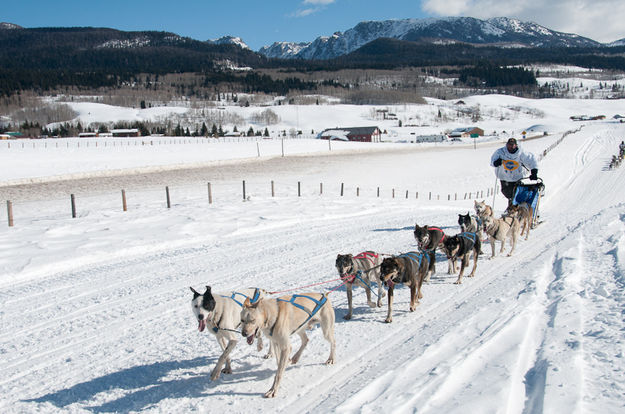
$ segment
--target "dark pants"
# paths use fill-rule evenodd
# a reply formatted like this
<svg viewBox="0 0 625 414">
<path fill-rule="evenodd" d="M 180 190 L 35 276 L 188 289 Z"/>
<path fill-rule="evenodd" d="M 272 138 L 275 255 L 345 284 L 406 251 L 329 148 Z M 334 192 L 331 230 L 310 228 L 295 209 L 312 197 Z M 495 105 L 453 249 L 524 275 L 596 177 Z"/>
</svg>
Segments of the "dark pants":
<svg viewBox="0 0 625 414">
<path fill-rule="evenodd" d="M 508 199 L 508 206 L 512 205 L 512 199 L 513 199 L 516 187 L 516 182 L 509 182 L 501 180 L 500 182 L 501 184 L 501 191 L 504 196 Z"/>
</svg>

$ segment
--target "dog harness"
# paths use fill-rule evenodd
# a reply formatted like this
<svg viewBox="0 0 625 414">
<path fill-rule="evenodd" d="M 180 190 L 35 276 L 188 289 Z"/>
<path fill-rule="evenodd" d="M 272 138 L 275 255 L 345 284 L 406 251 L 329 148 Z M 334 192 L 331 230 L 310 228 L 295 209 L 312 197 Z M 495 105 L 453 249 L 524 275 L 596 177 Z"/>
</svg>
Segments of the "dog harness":
<svg viewBox="0 0 625 414">
<path fill-rule="evenodd" d="M 429 257 L 422 252 L 418 253 L 414 252 L 407 252 L 409 253 L 404 253 L 398 256 L 399 257 L 405 257 L 409 259 L 418 265 L 418 269 L 421 265 L 421 260 L 424 256 L 428 262 L 429 265 Z"/>
<path fill-rule="evenodd" d="M 375 263 L 373 259 L 371 258 L 376 258 L 376 260 L 379 256 L 379 255 L 370 251 L 364 251 L 366 252 L 362 252 L 352 258 L 357 259 L 366 259 L 371 262 L 372 266 Z"/>
<path fill-rule="evenodd" d="M 243 297 L 242 301 L 250 297 L 242 293 L 238 292 L 233 292 L 231 296 L 220 295 L 223 297 L 231 299 L 241 307 L 243 307 L 243 303 L 236 299 L 237 296 L 241 296 Z M 220 329 L 235 332 L 239 332 L 232 329 L 220 328 L 219 326 L 221 319 L 219 320 L 212 329 L 216 334 Z M 260 289 L 256 289 L 253 298 L 250 298 L 250 302 L 253 303 L 257 301 L 260 297 Z M 237 327 L 241 324 L 240 323 L 235 326 Z"/>
<path fill-rule="evenodd" d="M 288 300 L 278 298 L 277 301 L 286 302 L 304 311 L 309 315 L 307 319 L 297 328 L 292 332 L 294 333 L 307 323 L 321 308 L 327 301 L 327 298 L 324 294 L 320 300 L 314 298 L 306 295 L 299 295 L 295 294 L 297 295 L 292 295 L 290 299 Z M 312 311 L 308 310 L 307 308 L 302 305 L 295 302 L 296 298 L 305 298 L 310 300 L 316 304 Z M 272 337 L 273 333 L 273 328 L 272 326 L 270 334 Z"/>
<path fill-rule="evenodd" d="M 464 232 L 457 235 L 471 241 L 474 245 L 476 242 L 476 233 L 472 232 Z"/>
<path fill-rule="evenodd" d="M 242 293 L 238 292 L 233 292 L 231 296 L 220 295 L 223 297 L 232 299 L 235 302 L 241 307 L 243 307 L 243 303 L 248 297 L 248 296 Z M 253 298 L 250 298 L 250 302 L 253 303 L 257 301 L 259 299 L 260 295 L 260 290 L 256 288 Z M 241 301 L 241 302 L 236 299 L 237 296 L 240 296 L 244 298 Z"/>
</svg>

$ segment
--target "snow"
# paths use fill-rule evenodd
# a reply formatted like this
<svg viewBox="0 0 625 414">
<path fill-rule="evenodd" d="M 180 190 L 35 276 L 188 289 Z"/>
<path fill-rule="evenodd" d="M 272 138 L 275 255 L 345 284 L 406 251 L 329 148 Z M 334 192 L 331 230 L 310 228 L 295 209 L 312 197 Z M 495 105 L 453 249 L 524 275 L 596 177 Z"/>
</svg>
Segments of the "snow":
<svg viewBox="0 0 625 414">
<path fill-rule="evenodd" d="M 309 332 L 310 342 L 298 364 L 287 368 L 276 399 L 262 399 L 274 379 L 276 362 L 240 340 L 232 354 L 233 372 L 211 382 L 210 373 L 221 351 L 212 334 L 198 332 L 190 307 L 190 285 L 201 291 L 206 284 L 219 293 L 255 285 L 272 292 L 328 291 L 337 287 L 336 254 L 373 250 L 390 255 L 417 249 L 412 233 L 415 223 L 441 226 L 449 235 L 458 232 L 457 215 L 472 210 L 475 198 L 493 203 L 494 174 L 488 163 L 491 153 L 506 140 L 500 135 L 448 144 L 398 144 L 412 129 L 394 129 L 398 142 L 379 144 L 333 142 L 309 139 L 174 143 L 174 138 L 33 140 L 0 142 L 0 163 L 3 167 L 0 195 L 13 203 L 15 226 L 0 225 L 0 373 L 0 411 L 5 412 L 303 412 L 482 413 L 623 412 L 625 397 L 625 345 L 623 315 L 625 304 L 625 167 L 607 170 L 608 162 L 625 136 L 625 124 L 610 119 L 614 113 L 625 113 L 625 102 L 618 100 L 529 100 L 499 95 L 464 98 L 467 107 L 479 107 L 485 119 L 478 125 L 486 130 L 521 131 L 531 126 L 546 125 L 549 134 L 519 142 L 525 148 L 543 156 L 538 170 L 547 187 L 539 209 L 544 223 L 532 231 L 528 241 L 520 240 L 512 257 L 500 255 L 491 260 L 488 246 L 478 262 L 477 275 L 455 286 L 442 257 L 416 311 L 410 314 L 408 288 L 396 288 L 392 324 L 385 324 L 386 307 L 369 309 L 362 288 L 354 291 L 354 318 L 346 322 L 347 302 L 343 287 L 329 294 L 336 312 L 337 361 L 332 367 L 323 365 L 329 349 L 318 327 Z M 279 114 L 285 127 L 294 122 L 316 129 L 329 110 L 347 115 L 343 126 L 371 111 L 367 107 L 317 106 Z M 428 99 L 428 105 L 393 108 L 397 115 L 419 117 L 437 130 L 454 124 L 431 124 L 442 101 Z M 101 186 L 106 176 L 125 184 L 129 174 L 136 180 L 127 193 L 129 211 L 122 211 L 119 190 Z M 606 121 L 573 122 L 567 118 L 574 113 L 606 114 Z M 77 218 L 71 218 L 68 193 L 76 193 Z M 102 142 L 148 142 L 152 144 L 102 146 Z M 506 204 L 497 193 L 493 206 L 499 215 Z M 100 107 L 91 106 L 91 119 L 105 119 Z M 165 207 L 165 185 L 170 189 L 172 208 Z M 212 184 L 213 204 L 208 204 L 206 182 Z M 246 180 L 246 200 L 242 196 L 241 181 Z M 136 110 L 128 110 L 126 120 L 138 115 Z M 8 217 L 4 202 L 0 217 Z"/>
</svg>

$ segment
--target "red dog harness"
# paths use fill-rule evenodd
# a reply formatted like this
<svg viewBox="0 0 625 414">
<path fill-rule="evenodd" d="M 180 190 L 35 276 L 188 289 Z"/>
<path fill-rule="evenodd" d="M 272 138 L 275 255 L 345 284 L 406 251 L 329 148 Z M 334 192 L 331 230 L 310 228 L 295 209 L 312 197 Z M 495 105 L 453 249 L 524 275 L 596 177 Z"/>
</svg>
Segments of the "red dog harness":
<svg viewBox="0 0 625 414">
<path fill-rule="evenodd" d="M 379 256 L 379 255 L 369 251 L 364 251 L 366 252 L 362 252 L 355 256 L 354 255 L 354 259 L 366 259 L 370 261 L 373 266 L 375 263 L 373 259 L 371 258 L 376 258 L 376 260 Z"/>
</svg>

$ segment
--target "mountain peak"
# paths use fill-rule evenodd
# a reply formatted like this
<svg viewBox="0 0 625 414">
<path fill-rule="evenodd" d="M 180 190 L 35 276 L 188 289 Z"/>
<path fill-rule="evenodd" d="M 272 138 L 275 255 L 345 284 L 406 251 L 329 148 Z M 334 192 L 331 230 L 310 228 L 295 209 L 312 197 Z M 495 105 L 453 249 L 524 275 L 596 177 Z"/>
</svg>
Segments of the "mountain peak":
<svg viewBox="0 0 625 414">
<path fill-rule="evenodd" d="M 407 41 L 434 42 L 460 42 L 483 45 L 489 44 L 504 46 L 512 45 L 532 47 L 581 47 L 598 46 L 602 44 L 575 34 L 567 34 L 551 30 L 532 22 L 527 22 L 512 18 L 498 17 L 482 20 L 471 17 L 442 17 L 419 19 L 414 18 L 377 21 L 364 21 L 344 32 L 336 32 L 331 36 L 322 36 L 307 44 L 290 44 L 286 42 L 280 42 L 280 46 L 273 45 L 261 48 L 258 52 L 269 57 L 309 59 L 330 59 L 350 53 L 372 41 L 381 38 L 389 38 Z"/>
</svg>

